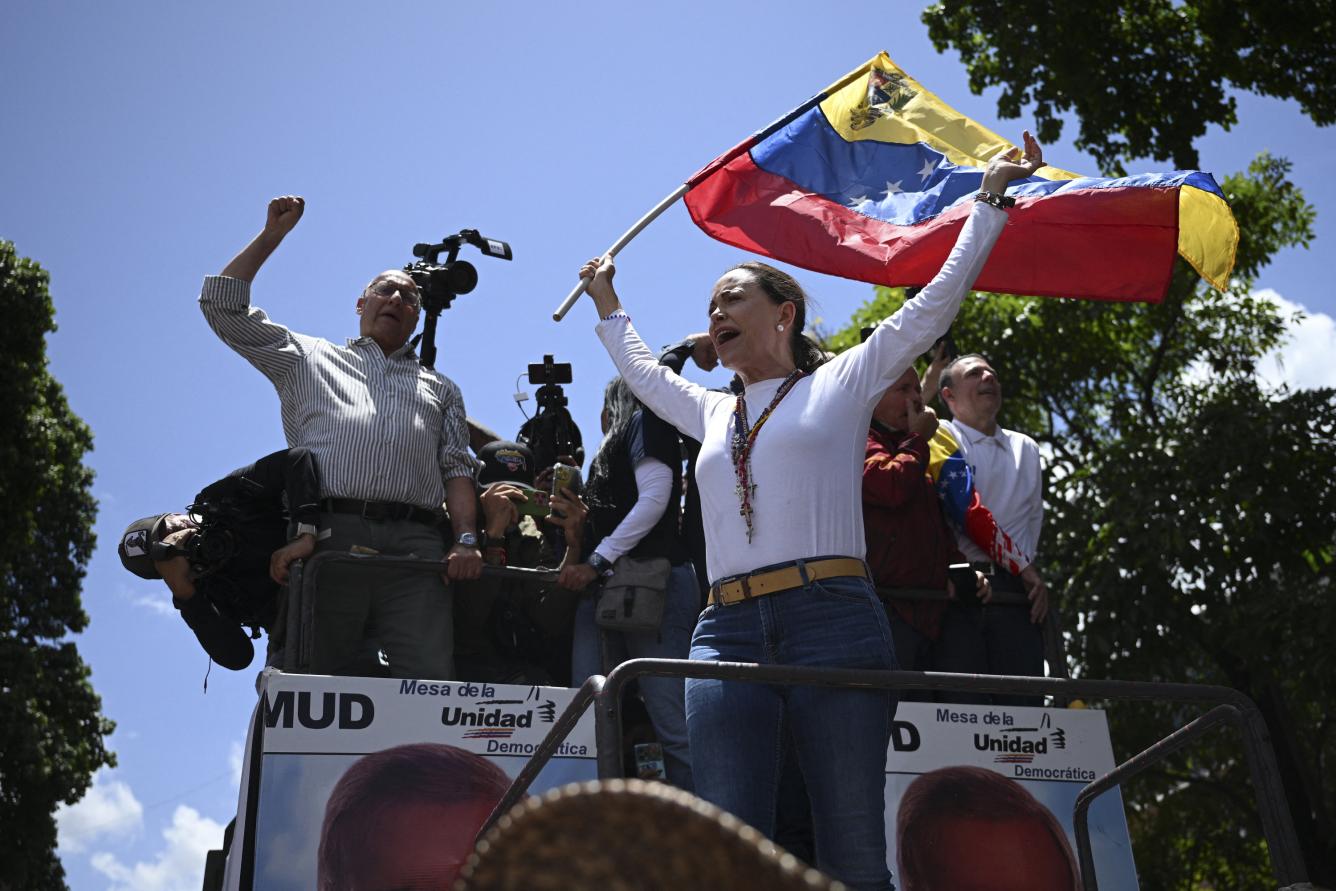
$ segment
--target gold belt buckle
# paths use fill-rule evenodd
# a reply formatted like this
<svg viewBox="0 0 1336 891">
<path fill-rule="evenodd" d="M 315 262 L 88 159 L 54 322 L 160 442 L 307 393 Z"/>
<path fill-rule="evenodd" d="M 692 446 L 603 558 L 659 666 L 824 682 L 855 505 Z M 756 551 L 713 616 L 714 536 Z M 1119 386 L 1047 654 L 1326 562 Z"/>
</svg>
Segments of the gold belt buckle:
<svg viewBox="0 0 1336 891">
<path fill-rule="evenodd" d="M 742 593 L 742 600 L 750 600 L 752 597 L 749 575 L 744 575 L 738 580 Z"/>
</svg>

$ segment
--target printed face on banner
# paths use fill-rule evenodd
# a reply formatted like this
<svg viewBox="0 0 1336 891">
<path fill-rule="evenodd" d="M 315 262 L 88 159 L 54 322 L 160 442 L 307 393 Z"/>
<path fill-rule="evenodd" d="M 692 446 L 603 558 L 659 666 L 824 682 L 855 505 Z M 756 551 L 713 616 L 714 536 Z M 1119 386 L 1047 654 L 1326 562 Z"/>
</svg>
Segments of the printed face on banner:
<svg viewBox="0 0 1336 891">
<path fill-rule="evenodd" d="M 450 889 L 473 849 L 473 837 L 490 815 L 494 801 L 475 801 L 451 805 L 416 802 L 392 808 L 382 813 L 365 843 L 353 872 L 349 876 L 348 888 L 360 889 Z"/>
<path fill-rule="evenodd" d="M 958 891 L 1071 891 L 1079 887 L 1072 816 L 1076 796 L 1085 785 L 1115 765 L 1104 713 L 1096 710 L 903 702 L 896 712 L 887 763 L 886 800 L 888 862 L 900 891 L 947 888 Z M 1089 814 L 1092 845 L 1101 889 L 1136 891 L 1138 884 L 1120 796 L 1114 790 L 1096 799 Z"/>
<path fill-rule="evenodd" d="M 243 860 L 248 859 L 255 876 L 247 891 L 305 891 L 317 887 L 331 891 L 421 891 L 450 888 L 472 850 L 476 834 L 575 691 L 553 688 L 451 682 L 287 675 L 265 674 L 256 724 L 264 735 L 257 746 L 248 745 L 239 813 L 245 818 L 249 793 L 257 796 L 253 832 L 239 820 L 233 857 L 229 859 L 225 889 L 240 891 Z M 592 714 L 587 713 L 531 787 L 530 795 L 595 776 Z"/>
<path fill-rule="evenodd" d="M 956 891 L 1075 891 L 1072 871 L 1075 867 L 1068 849 L 1062 847 L 1042 822 L 1029 816 L 1011 820 L 957 819 L 942 823 L 933 863 L 934 887 L 952 888 Z"/>
</svg>

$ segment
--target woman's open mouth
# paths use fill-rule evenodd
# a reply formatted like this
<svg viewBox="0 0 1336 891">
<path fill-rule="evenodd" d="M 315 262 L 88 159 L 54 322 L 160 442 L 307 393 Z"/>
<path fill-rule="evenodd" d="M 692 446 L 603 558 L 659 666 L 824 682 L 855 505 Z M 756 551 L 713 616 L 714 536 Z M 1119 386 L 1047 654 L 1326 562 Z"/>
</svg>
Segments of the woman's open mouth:
<svg viewBox="0 0 1336 891">
<path fill-rule="evenodd" d="M 712 336 L 715 344 L 716 350 L 720 348 L 724 345 L 740 336 L 740 332 L 732 328 L 724 328 L 722 327 L 715 330 Z"/>
</svg>

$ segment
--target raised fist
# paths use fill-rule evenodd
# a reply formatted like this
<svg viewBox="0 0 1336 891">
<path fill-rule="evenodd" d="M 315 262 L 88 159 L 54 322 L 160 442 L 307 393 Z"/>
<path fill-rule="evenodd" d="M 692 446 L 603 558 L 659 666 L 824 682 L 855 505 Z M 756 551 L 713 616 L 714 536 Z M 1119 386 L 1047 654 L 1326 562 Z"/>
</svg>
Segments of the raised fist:
<svg viewBox="0 0 1336 891">
<path fill-rule="evenodd" d="M 265 227 L 266 232 L 281 238 L 293 229 L 304 213 L 304 199 L 298 196 L 281 196 L 273 199 L 269 202 Z"/>
</svg>

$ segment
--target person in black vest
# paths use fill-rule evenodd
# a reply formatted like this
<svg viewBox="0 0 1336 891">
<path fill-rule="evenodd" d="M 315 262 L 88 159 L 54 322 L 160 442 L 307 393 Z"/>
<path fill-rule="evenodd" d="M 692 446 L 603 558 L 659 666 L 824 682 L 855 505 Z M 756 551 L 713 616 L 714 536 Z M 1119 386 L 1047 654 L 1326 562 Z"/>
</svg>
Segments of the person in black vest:
<svg viewBox="0 0 1336 891">
<path fill-rule="evenodd" d="M 704 610 L 708 598 L 709 586 L 707 578 L 706 538 L 701 514 L 700 493 L 695 478 L 695 467 L 701 445 L 699 441 L 680 435 L 686 462 L 683 505 L 680 526 L 681 539 L 693 564 L 700 593 L 699 607 Z M 718 357 L 709 334 L 703 332 L 691 335 L 663 349 L 659 355 L 659 363 L 681 375 L 689 357 L 703 371 L 709 372 L 718 365 Z"/>
<path fill-rule="evenodd" d="M 142 518 L 127 526 L 117 550 L 125 569 L 144 579 L 163 579 L 172 593 L 172 602 L 212 660 L 227 669 L 242 670 L 253 660 L 253 644 L 242 626 L 249 626 L 256 637 L 260 628 L 269 632 L 271 657 L 281 645 L 280 593 L 292 562 L 313 554 L 317 536 L 319 481 L 314 459 L 304 447 L 275 452 L 214 482 L 199 493 L 186 513 L 169 513 Z"/>
<path fill-rule="evenodd" d="M 676 431 L 637 402 L 622 378 L 614 378 L 605 391 L 602 425 L 605 437 L 591 466 L 583 497 L 589 510 L 585 562 L 563 566 L 559 581 L 562 586 L 585 591 L 608 574 L 622 555 L 639 558 L 667 557 L 671 565 L 663 621 L 657 632 L 609 633 L 603 636 L 609 652 L 602 654 L 593 597 L 585 596 L 577 607 L 572 654 L 572 683 L 578 685 L 591 675 L 600 674 L 628 658 L 686 658 L 700 602 L 693 566 L 678 536 L 682 457 Z M 683 679 L 641 677 L 639 687 L 665 755 L 665 769 L 670 783 L 687 790 L 693 789 L 686 734 Z"/>
<path fill-rule="evenodd" d="M 534 580 L 488 576 L 462 584 L 454 603 L 456 674 L 461 681 L 551 686 L 568 686 L 573 614 L 578 595 L 569 590 Z M 535 489 L 534 453 L 525 444 L 497 439 L 479 450 L 480 515 L 483 519 L 483 556 L 485 565 L 526 569 L 557 568 L 568 557 L 573 563 L 581 560 L 580 526 L 573 526 L 574 537 L 544 536 L 542 525 L 557 526 L 558 519 L 543 515 L 547 509 L 546 492 Z"/>
</svg>

